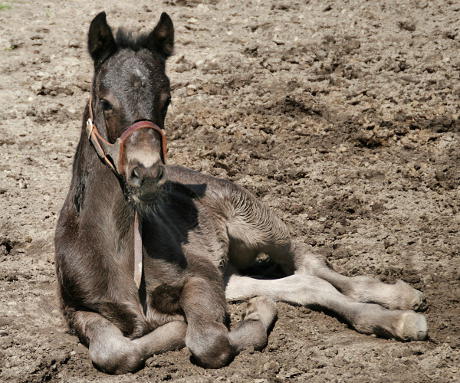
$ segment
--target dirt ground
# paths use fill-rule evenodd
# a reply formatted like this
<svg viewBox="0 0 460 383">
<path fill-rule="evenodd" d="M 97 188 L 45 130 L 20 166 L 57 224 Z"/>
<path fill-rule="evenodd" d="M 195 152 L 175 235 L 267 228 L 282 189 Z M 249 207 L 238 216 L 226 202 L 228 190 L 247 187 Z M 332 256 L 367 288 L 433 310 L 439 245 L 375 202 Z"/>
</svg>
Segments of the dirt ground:
<svg viewBox="0 0 460 383">
<path fill-rule="evenodd" d="M 460 2 L 447 0 L 329 1 L 252 0 L 243 2 L 211 0 L 125 1 L 10 1 L 0 3 L 0 379 L 4 382 L 277 382 L 453 382 L 460 377 L 460 203 L 459 101 L 460 97 Z M 135 374 L 109 377 L 92 368 L 85 348 L 67 332 L 56 303 L 53 240 L 56 218 L 69 185 L 72 162 L 93 67 L 86 52 L 86 33 L 93 15 L 106 9 L 110 25 L 146 30 L 154 26 L 162 10 L 170 14 L 176 26 L 176 54 L 170 59 L 168 71 L 173 85 L 173 103 L 167 119 L 170 161 L 232 180 L 246 187 L 275 209 L 292 228 L 292 233 L 326 256 L 335 269 L 348 275 L 371 274 L 391 282 L 400 277 L 427 295 L 430 341 L 402 343 L 358 334 L 331 316 L 305 308 L 279 303 L 279 318 L 264 352 L 242 352 L 230 366 L 217 370 L 206 370 L 190 364 L 187 349 L 149 358 L 146 368 Z M 233 317 L 241 315 L 245 304 L 229 306 Z"/>
</svg>

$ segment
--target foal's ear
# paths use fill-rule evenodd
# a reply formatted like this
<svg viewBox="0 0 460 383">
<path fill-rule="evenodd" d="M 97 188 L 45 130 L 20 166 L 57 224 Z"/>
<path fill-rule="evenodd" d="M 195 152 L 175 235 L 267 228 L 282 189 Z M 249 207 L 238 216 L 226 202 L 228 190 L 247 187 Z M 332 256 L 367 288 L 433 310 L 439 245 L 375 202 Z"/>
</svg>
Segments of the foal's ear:
<svg viewBox="0 0 460 383">
<path fill-rule="evenodd" d="M 160 19 L 158 23 L 152 32 L 148 35 L 147 40 L 147 47 L 151 50 L 155 51 L 159 53 L 167 59 L 173 52 L 174 44 L 174 28 L 173 23 L 171 19 L 167 13 L 162 13 Z"/>
<path fill-rule="evenodd" d="M 116 51 L 117 47 L 110 26 L 107 24 L 105 12 L 100 12 L 92 21 L 89 29 L 88 38 L 88 49 L 96 67 L 98 66 L 112 54 Z"/>
</svg>

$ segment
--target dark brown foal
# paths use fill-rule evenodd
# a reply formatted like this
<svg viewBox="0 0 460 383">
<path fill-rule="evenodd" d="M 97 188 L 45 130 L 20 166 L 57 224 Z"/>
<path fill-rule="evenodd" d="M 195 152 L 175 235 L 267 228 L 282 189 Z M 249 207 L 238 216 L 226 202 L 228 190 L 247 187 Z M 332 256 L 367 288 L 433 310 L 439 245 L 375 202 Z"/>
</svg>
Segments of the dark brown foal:
<svg viewBox="0 0 460 383">
<path fill-rule="evenodd" d="M 303 245 L 291 240 L 287 227 L 266 207 L 245 190 L 229 182 L 176 166 L 166 166 L 166 138 L 164 122 L 170 99 L 170 84 L 165 72 L 165 62 L 173 50 L 174 31 L 171 19 L 164 13 L 152 32 L 135 37 L 120 30 L 115 38 L 102 12 L 92 21 L 88 36 L 88 47 L 95 69 L 90 99 L 84 113 L 84 122 L 73 165 L 72 181 L 58 221 L 55 238 L 57 275 L 63 312 L 70 327 L 89 348 L 90 358 L 96 367 L 108 373 L 123 373 L 138 370 L 152 354 L 187 346 L 194 362 L 205 367 L 216 368 L 226 365 L 243 348 L 263 349 L 267 342 L 267 334 L 276 317 L 274 299 L 298 304 L 323 307 L 336 313 L 360 332 L 407 340 L 421 340 L 427 337 L 426 317 L 413 311 L 423 305 L 423 294 L 401 281 L 391 286 L 369 277 L 346 277 L 331 270 L 320 257 L 313 254 Z M 276 280 L 255 279 L 237 274 L 253 264 L 258 253 L 265 253 L 289 275 Z M 244 319 L 232 330 L 228 329 L 226 300 L 237 300 L 251 298 Z"/>
<path fill-rule="evenodd" d="M 116 39 L 106 21 L 105 13 L 100 13 L 91 24 L 88 37 L 88 46 L 95 68 L 91 97 L 85 112 L 82 132 L 74 161 L 72 182 L 58 221 L 55 240 L 57 273 L 63 312 L 71 328 L 89 348 L 90 357 L 95 366 L 108 373 L 123 373 L 139 369 L 152 354 L 188 346 L 195 362 L 206 367 L 219 367 L 228 363 L 244 347 L 263 348 L 267 342 L 267 332 L 276 316 L 275 303 L 264 297 L 250 301 L 246 318 L 231 332 L 226 326 L 226 305 L 221 267 L 228 243 L 215 229 L 199 198 L 204 195 L 204 185 L 198 185 L 196 190 L 168 180 L 166 165 L 166 141 L 163 125 L 170 97 L 169 81 L 165 74 L 165 61 L 172 51 L 174 30 L 170 17 L 164 13 L 152 32 L 134 39 L 120 30 Z"/>
</svg>

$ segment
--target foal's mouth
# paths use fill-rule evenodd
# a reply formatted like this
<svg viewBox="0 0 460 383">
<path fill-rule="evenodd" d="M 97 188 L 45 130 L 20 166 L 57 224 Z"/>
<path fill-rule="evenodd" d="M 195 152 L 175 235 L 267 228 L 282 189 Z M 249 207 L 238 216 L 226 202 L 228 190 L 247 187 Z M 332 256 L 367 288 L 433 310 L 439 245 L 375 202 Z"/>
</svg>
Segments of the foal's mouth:
<svg viewBox="0 0 460 383">
<path fill-rule="evenodd" d="M 164 185 L 166 182 L 166 177 L 164 167 L 158 177 L 154 178 L 148 178 L 143 180 L 142 185 L 138 186 L 133 186 L 126 184 L 125 191 L 128 201 L 137 205 L 151 205 L 155 203 L 164 191 Z"/>
</svg>

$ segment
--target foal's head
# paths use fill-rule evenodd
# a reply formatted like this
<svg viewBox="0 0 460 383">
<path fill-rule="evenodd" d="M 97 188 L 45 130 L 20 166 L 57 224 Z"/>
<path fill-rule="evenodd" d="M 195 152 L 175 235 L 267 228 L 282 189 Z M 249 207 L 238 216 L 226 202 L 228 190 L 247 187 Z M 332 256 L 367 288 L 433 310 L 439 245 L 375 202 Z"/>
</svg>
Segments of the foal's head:
<svg viewBox="0 0 460 383">
<path fill-rule="evenodd" d="M 174 41 L 174 28 L 169 15 L 163 13 L 156 27 L 149 33 L 134 37 L 120 29 L 115 37 L 106 21 L 106 16 L 103 11 L 95 17 L 90 26 L 88 37 L 88 49 L 94 63 L 95 72 L 93 82 L 91 100 L 92 115 L 99 134 L 111 144 L 117 143 L 119 149 L 110 154 L 117 172 L 122 179 L 129 194 L 136 200 L 147 198 L 157 189 L 163 177 L 163 167 L 164 163 L 161 130 L 164 126 L 164 121 L 170 100 L 170 84 L 165 72 L 165 61 L 172 53 Z M 147 128 L 133 129 L 133 124 L 142 120 Z"/>
</svg>

